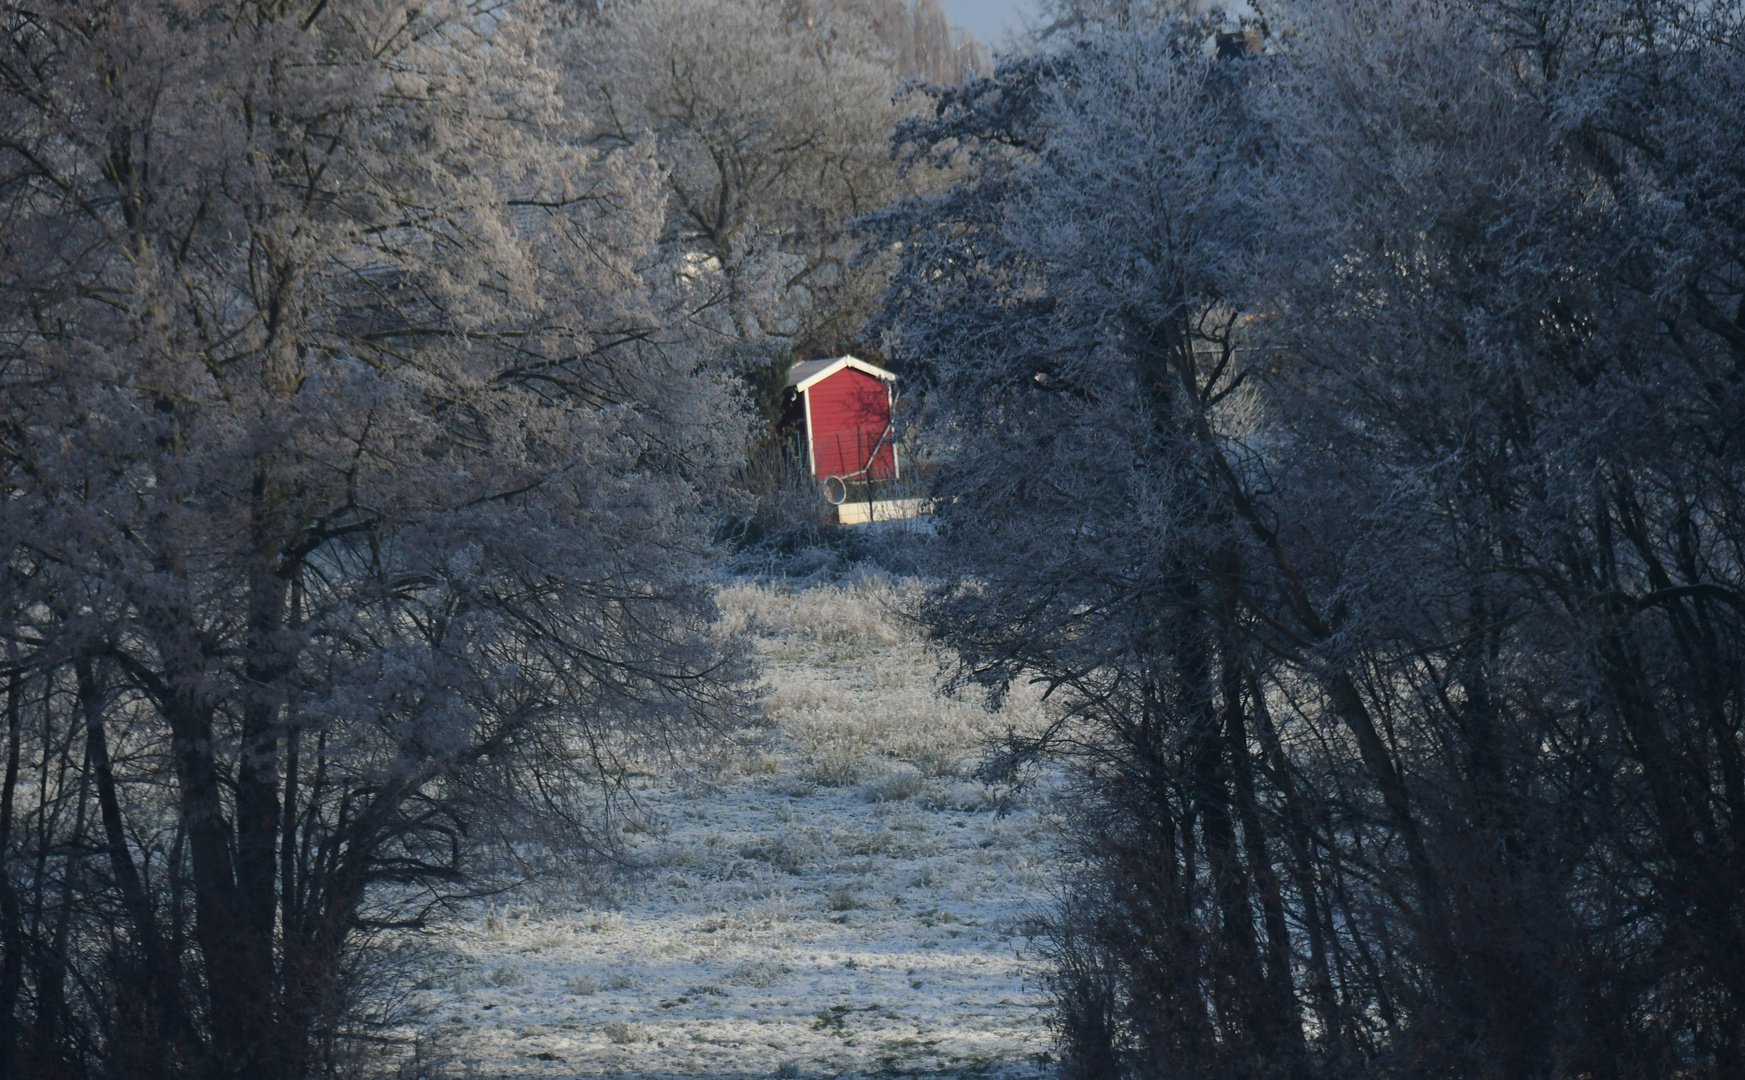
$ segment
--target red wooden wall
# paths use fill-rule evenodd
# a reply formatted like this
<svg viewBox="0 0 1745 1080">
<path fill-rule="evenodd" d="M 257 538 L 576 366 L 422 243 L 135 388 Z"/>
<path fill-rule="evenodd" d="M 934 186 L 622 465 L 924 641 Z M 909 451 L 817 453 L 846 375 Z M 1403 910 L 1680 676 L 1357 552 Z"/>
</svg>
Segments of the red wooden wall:
<svg viewBox="0 0 1745 1080">
<path fill-rule="evenodd" d="M 885 437 L 890 420 L 890 398 L 884 381 L 848 367 L 810 387 L 805 393 L 809 399 L 814 473 L 820 478 L 858 473 L 873 456 L 868 476 L 874 479 L 888 479 L 896 474 L 894 448 Z M 878 446 L 877 457 L 873 457 L 874 446 Z"/>
</svg>

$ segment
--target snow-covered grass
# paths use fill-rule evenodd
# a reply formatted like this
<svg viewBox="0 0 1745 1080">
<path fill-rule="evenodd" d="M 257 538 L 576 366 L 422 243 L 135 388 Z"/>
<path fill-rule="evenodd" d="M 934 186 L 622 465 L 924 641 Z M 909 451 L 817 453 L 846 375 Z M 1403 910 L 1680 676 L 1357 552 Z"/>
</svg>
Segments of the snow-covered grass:
<svg viewBox="0 0 1745 1080">
<path fill-rule="evenodd" d="M 869 575 L 842 585 L 736 584 L 720 597 L 729 627 L 754 638 L 767 666 L 769 733 L 696 777 L 644 777 L 636 787 L 641 811 L 625 841 L 640 868 L 611 907 L 548 906 L 523 912 L 480 909 L 444 932 L 459 962 L 448 984 L 424 991 L 425 1039 L 462 1076 L 820 1077 L 913 1074 L 1029 1076 L 1043 1072 L 1048 1043 L 1024 924 L 1045 903 L 1052 829 L 1046 784 L 1004 804 L 967 773 L 989 734 L 1036 721 L 1035 705 L 1021 702 L 997 714 L 934 694 L 937 663 L 890 610 L 908 584 Z"/>
</svg>

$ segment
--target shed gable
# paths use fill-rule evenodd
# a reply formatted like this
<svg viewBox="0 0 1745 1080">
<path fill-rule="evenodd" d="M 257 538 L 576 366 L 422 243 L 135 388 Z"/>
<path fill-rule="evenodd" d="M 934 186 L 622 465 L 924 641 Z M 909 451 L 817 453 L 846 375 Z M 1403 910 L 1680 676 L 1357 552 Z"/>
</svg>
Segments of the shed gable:
<svg viewBox="0 0 1745 1080">
<path fill-rule="evenodd" d="M 812 472 L 818 477 L 863 475 L 870 479 L 889 479 L 897 476 L 897 464 L 891 438 L 891 401 L 886 382 L 851 366 L 845 366 L 812 383 L 804 392 Z"/>
</svg>

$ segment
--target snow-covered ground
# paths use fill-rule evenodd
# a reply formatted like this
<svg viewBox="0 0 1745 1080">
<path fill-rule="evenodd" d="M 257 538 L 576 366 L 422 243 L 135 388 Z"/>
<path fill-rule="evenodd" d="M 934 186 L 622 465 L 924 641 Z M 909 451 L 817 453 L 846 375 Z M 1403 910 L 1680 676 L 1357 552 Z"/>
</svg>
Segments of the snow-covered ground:
<svg viewBox="0 0 1745 1080">
<path fill-rule="evenodd" d="M 760 743 L 683 780 L 651 775 L 637 782 L 641 812 L 626 840 L 641 868 L 611 905 L 480 912 L 446 929 L 461 974 L 425 995 L 426 1039 L 465 1076 L 822 1077 L 909 1074 L 1030 1076 L 1044 1072 L 1049 1042 L 1026 921 L 1047 904 L 1052 828 L 1047 784 L 1005 804 L 965 774 L 989 733 L 1035 721 L 1035 709 L 1016 705 L 999 714 L 935 697 L 936 663 L 887 612 L 901 585 L 872 577 L 846 586 L 735 586 L 723 595 L 723 610 L 737 632 L 753 635 L 765 660 L 771 729 Z"/>
</svg>

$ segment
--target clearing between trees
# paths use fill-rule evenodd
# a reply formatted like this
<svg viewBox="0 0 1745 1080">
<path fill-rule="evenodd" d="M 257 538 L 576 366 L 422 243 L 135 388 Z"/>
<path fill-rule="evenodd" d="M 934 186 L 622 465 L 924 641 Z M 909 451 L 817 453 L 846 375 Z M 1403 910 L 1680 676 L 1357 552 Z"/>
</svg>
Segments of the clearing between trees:
<svg viewBox="0 0 1745 1080">
<path fill-rule="evenodd" d="M 637 868 L 610 904 L 555 900 L 532 906 L 473 910 L 442 931 L 457 962 L 422 998 L 421 1038 L 442 1071 L 461 1076 L 848 1076 L 906 1074 L 1029 1076 L 1043 1073 L 1049 1046 L 1036 954 L 1024 925 L 1046 905 L 1054 850 L 1051 782 L 1014 793 L 992 791 L 968 775 L 989 735 L 1037 719 L 1035 702 L 1010 703 L 999 713 L 935 696 L 937 663 L 889 611 L 905 586 L 870 575 L 839 586 L 734 585 L 722 594 L 724 618 L 756 639 L 766 667 L 768 731 L 696 776 L 639 776 L 633 785 L 639 805 L 623 836 Z"/>
</svg>

